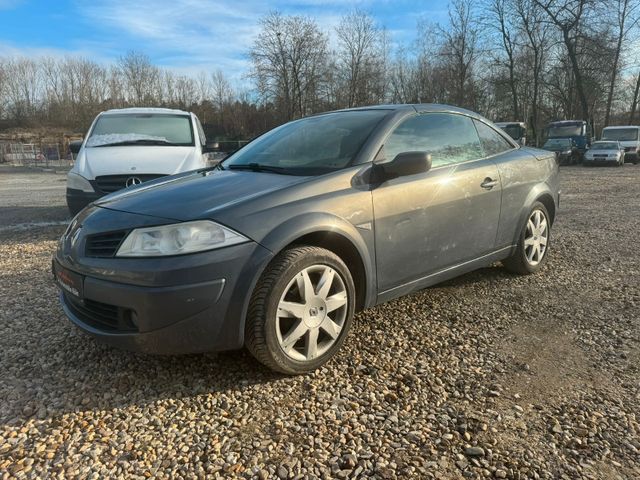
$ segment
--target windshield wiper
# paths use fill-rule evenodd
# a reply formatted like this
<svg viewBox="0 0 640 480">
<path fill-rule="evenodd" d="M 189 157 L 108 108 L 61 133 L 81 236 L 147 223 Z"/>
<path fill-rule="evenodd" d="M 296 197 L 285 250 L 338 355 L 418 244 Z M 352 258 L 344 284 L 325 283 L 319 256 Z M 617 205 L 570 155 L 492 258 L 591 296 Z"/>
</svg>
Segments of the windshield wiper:
<svg viewBox="0 0 640 480">
<path fill-rule="evenodd" d="M 234 164 L 228 165 L 224 168 L 231 170 L 250 170 L 256 172 L 265 172 L 283 174 L 291 174 L 288 170 L 282 167 L 273 166 L 256 163 L 250 163 L 246 164 Z"/>
<path fill-rule="evenodd" d="M 173 143 L 166 140 L 146 139 L 140 139 L 136 140 L 129 140 L 111 143 L 96 145 L 96 147 L 116 146 L 137 145 L 152 145 L 175 146 L 184 146 L 181 144 Z"/>
</svg>

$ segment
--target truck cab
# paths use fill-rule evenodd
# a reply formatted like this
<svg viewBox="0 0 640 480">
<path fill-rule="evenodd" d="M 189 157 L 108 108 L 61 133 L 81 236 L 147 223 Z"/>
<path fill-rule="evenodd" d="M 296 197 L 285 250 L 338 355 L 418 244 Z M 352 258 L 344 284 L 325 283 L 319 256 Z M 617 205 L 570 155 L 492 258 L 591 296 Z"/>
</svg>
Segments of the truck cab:
<svg viewBox="0 0 640 480">
<path fill-rule="evenodd" d="M 592 138 L 591 127 L 586 121 L 580 120 L 564 120 L 560 121 L 550 122 L 545 129 L 545 135 L 546 141 L 553 139 L 567 139 L 571 140 L 577 154 L 577 160 L 581 163 L 586 152 L 590 147 Z"/>
</svg>

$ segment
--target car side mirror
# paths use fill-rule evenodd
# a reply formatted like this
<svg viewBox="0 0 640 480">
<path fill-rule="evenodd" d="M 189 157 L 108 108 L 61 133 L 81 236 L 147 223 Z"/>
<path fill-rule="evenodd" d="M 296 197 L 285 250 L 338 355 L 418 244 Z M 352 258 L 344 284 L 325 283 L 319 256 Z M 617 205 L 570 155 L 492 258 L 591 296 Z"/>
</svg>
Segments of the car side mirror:
<svg viewBox="0 0 640 480">
<path fill-rule="evenodd" d="M 432 164 L 431 156 L 428 152 L 418 151 L 411 151 L 398 154 L 392 161 L 384 163 L 377 164 L 380 171 L 378 178 L 380 181 L 384 181 L 399 177 L 413 175 L 426 172 L 431 168 Z"/>
<path fill-rule="evenodd" d="M 78 141 L 73 141 L 69 143 L 69 148 L 72 154 L 78 154 L 81 148 L 83 141 L 81 140 L 76 140 Z"/>
</svg>

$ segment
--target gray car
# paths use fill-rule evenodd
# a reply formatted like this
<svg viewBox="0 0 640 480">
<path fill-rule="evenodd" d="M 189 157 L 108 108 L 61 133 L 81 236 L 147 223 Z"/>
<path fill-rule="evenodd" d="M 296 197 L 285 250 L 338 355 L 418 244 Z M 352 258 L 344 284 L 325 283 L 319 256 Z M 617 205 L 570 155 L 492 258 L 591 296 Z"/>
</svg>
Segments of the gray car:
<svg viewBox="0 0 640 480">
<path fill-rule="evenodd" d="M 262 135 L 216 167 L 163 178 L 107 196 L 81 211 L 61 238 L 52 264 L 64 312 L 77 326 L 101 340 L 122 348 L 152 353 L 191 353 L 247 347 L 258 360 L 275 370 L 294 374 L 312 370 L 329 360 L 345 341 L 354 313 L 500 260 L 508 270 L 524 275 L 538 271 L 547 259 L 551 228 L 559 202 L 558 167 L 552 152 L 522 147 L 482 117 L 462 109 L 440 105 L 393 105 L 330 112 L 288 123 Z"/>
</svg>

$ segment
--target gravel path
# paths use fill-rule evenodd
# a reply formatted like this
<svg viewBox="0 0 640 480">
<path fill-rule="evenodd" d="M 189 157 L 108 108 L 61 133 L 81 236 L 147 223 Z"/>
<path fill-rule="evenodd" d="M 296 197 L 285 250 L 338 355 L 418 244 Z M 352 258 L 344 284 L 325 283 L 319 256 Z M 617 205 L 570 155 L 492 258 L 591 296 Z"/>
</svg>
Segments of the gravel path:
<svg viewBox="0 0 640 480">
<path fill-rule="evenodd" d="M 153 357 L 122 352 L 97 344 L 77 330 L 63 317 L 49 273 L 51 255 L 63 226 L 38 227 L 0 232 L 0 479 L 55 477 L 102 478 L 480 478 L 573 478 L 632 479 L 640 476 L 640 166 L 627 165 L 622 169 L 566 167 L 563 171 L 563 198 L 548 264 L 539 275 L 516 278 L 496 265 L 360 314 L 342 352 L 329 365 L 312 374 L 291 378 L 269 373 L 245 352 L 180 357 Z M 16 212 L 7 207 L 0 213 L 14 217 Z"/>
</svg>

